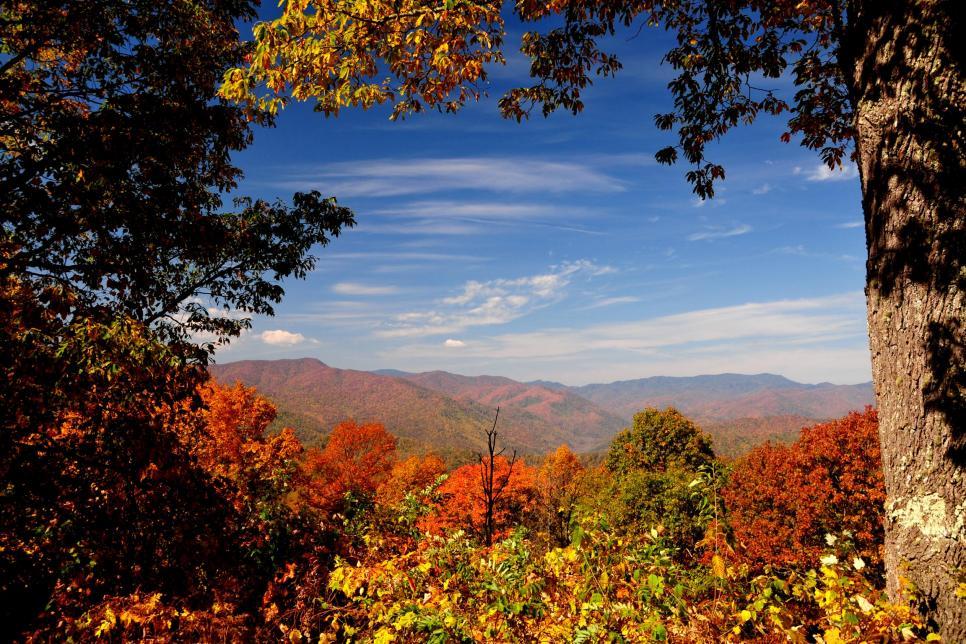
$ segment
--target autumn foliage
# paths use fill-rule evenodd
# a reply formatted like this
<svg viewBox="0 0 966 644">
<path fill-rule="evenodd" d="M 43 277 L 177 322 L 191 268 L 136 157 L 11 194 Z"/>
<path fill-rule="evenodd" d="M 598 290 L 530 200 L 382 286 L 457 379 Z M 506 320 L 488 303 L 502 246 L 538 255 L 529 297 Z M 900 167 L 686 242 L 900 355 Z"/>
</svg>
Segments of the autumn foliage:
<svg viewBox="0 0 966 644">
<path fill-rule="evenodd" d="M 446 472 L 446 467 L 442 459 L 434 454 L 414 455 L 394 464 L 388 476 L 377 489 L 377 502 L 386 507 L 392 507 L 401 502 L 407 494 L 413 493 L 423 490 L 434 483 L 438 478 Z"/>
<path fill-rule="evenodd" d="M 441 501 L 426 520 L 426 528 L 435 532 L 446 530 L 463 530 L 472 535 L 479 537 L 483 532 L 486 509 L 482 483 L 483 470 L 480 464 L 472 463 L 458 468 L 451 473 L 439 490 Z M 494 510 L 494 535 L 504 535 L 512 527 L 520 524 L 528 513 L 535 508 L 534 469 L 521 460 L 514 463 L 511 470 L 509 458 L 501 456 L 495 458 L 494 478 L 508 481 Z"/>
<path fill-rule="evenodd" d="M 553 542 L 559 545 L 565 545 L 570 539 L 570 524 L 576 510 L 584 480 L 584 467 L 575 453 L 565 444 L 546 457 L 536 473 L 535 485 L 537 497 L 537 508 L 539 515 L 539 525 Z"/>
<path fill-rule="evenodd" d="M 396 438 L 386 431 L 383 425 L 376 423 L 359 425 L 352 421 L 346 421 L 335 427 L 322 450 L 310 450 L 306 455 L 302 468 L 304 473 L 310 480 L 307 496 L 311 505 L 324 510 L 332 511 L 340 508 L 345 496 L 350 493 L 362 497 L 372 497 L 381 483 L 387 480 L 393 468 L 396 452 Z"/>
<path fill-rule="evenodd" d="M 854 412 L 842 419 L 803 429 L 799 440 L 790 446 L 766 444 L 757 448 L 736 463 L 730 482 L 721 492 L 729 510 L 730 522 L 744 559 L 757 566 L 768 564 L 791 565 L 814 560 L 826 546 L 826 535 L 850 535 L 858 553 L 868 563 L 881 568 L 883 533 L 882 517 L 885 495 L 878 444 L 876 411 L 868 407 L 863 413 Z"/>
</svg>

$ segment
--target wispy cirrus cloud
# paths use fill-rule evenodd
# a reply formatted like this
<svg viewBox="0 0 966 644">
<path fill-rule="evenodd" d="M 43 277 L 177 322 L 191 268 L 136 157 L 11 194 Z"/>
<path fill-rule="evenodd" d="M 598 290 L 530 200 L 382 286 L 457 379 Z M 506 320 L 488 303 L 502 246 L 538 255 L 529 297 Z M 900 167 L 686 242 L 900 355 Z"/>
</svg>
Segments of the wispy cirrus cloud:
<svg viewBox="0 0 966 644">
<path fill-rule="evenodd" d="M 607 307 L 616 305 L 641 302 L 641 298 L 636 296 L 617 296 L 613 297 L 602 298 L 580 309 L 583 310 L 588 310 Z"/>
<path fill-rule="evenodd" d="M 394 286 L 365 284 L 353 282 L 341 282 L 334 284 L 331 288 L 332 291 L 339 294 L 353 296 L 379 296 L 395 294 L 399 292 L 399 288 Z"/>
<path fill-rule="evenodd" d="M 754 230 L 749 224 L 737 224 L 729 227 L 721 226 L 708 226 L 703 230 L 691 234 L 687 237 L 688 241 L 710 241 L 718 239 L 743 235 Z"/>
<path fill-rule="evenodd" d="M 412 251 L 371 251 L 367 252 L 355 252 L 325 253 L 319 261 L 368 260 L 439 262 L 472 262 L 487 261 L 492 258 L 477 255 L 448 253 L 443 253 Z"/>
<path fill-rule="evenodd" d="M 560 328 L 479 338 L 459 351 L 464 364 L 500 364 L 513 369 L 517 378 L 544 376 L 552 370 L 556 378 L 576 383 L 658 375 L 692 375 L 727 371 L 749 373 L 769 371 L 808 381 L 833 378 L 841 382 L 857 382 L 869 379 L 869 366 L 863 293 L 854 292 L 821 297 L 753 303 L 706 309 L 623 322 L 591 325 L 581 328 Z M 411 343 L 384 355 L 416 365 L 423 361 L 436 365 L 446 357 L 438 345 Z"/>
<path fill-rule="evenodd" d="M 809 169 L 804 169 L 799 166 L 794 168 L 794 174 L 799 175 L 804 175 L 806 180 L 812 182 L 842 181 L 854 179 L 858 177 L 858 171 L 856 166 L 852 163 L 847 163 L 837 169 L 830 169 L 825 163 L 820 163 Z"/>
<path fill-rule="evenodd" d="M 487 201 L 419 200 L 390 207 L 373 209 L 368 214 L 377 220 L 370 219 L 354 232 L 399 235 L 441 235 L 446 236 L 491 234 L 505 234 L 505 227 L 545 227 L 559 230 L 592 235 L 606 234 L 597 227 L 583 227 L 573 222 L 593 218 L 599 221 L 601 214 L 598 210 L 565 207 L 558 204 Z"/>
<path fill-rule="evenodd" d="M 300 190 L 319 189 L 346 197 L 384 197 L 434 193 L 450 190 L 522 193 L 622 192 L 626 188 L 621 181 L 590 164 L 515 157 L 452 157 L 454 158 L 377 159 L 360 162 L 331 163 L 309 168 L 288 169 L 284 174 L 285 178 L 268 182 L 274 187 Z"/>
<path fill-rule="evenodd" d="M 466 282 L 458 293 L 438 300 L 432 309 L 406 312 L 395 315 L 387 327 L 377 331 L 376 336 L 385 338 L 412 337 L 451 334 L 473 327 L 505 324 L 561 298 L 572 281 L 579 276 L 592 277 L 614 272 L 613 267 L 597 265 L 585 259 L 553 266 L 545 273 L 517 278 L 482 281 L 473 280 Z"/>
</svg>

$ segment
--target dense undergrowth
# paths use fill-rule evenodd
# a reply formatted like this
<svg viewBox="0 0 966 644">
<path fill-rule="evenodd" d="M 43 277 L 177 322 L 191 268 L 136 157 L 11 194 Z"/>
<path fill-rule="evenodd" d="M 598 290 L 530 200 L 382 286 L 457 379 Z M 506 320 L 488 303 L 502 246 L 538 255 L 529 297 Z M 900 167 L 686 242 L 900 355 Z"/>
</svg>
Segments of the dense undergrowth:
<svg viewBox="0 0 966 644">
<path fill-rule="evenodd" d="M 178 464 L 147 462 L 134 485 L 154 490 L 189 471 L 201 504 L 118 506 L 110 529 L 136 558 L 127 570 L 107 549 L 109 541 L 66 529 L 73 542 L 5 536 L 3 555 L 8 563 L 29 562 L 36 576 L 19 571 L 34 603 L 21 602 L 12 636 L 26 640 L 103 641 L 375 641 L 713 642 L 742 640 L 819 642 L 900 641 L 933 638 L 914 613 L 915 589 L 905 583 L 896 603 L 885 597 L 881 553 L 881 489 L 873 410 L 805 430 L 799 442 L 789 447 L 765 446 L 727 466 L 715 458 L 708 437 L 676 411 L 645 410 L 613 441 L 604 465 L 586 466 L 565 446 L 535 463 L 495 458 L 494 544 L 485 547 L 485 502 L 478 463 L 447 472 L 441 459 L 432 455 L 396 458 L 396 440 L 379 425 L 347 422 L 334 429 L 323 450 L 304 449 L 290 431 L 268 433 L 275 408 L 249 388 L 204 384 L 194 402 L 181 402 L 164 411 L 163 435 L 175 441 Z M 85 441 L 87 423 L 64 418 L 53 441 Z M 133 494 L 121 480 L 112 488 L 92 478 L 107 496 Z M 78 493 L 74 512 L 95 501 Z"/>
</svg>

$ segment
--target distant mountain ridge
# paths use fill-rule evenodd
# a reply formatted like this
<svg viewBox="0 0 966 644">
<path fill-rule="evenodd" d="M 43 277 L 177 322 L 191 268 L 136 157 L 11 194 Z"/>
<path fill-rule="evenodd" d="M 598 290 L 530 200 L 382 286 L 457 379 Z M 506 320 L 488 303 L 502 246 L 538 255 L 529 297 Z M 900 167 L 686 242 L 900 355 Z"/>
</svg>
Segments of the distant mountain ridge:
<svg viewBox="0 0 966 644">
<path fill-rule="evenodd" d="M 400 376 L 408 381 L 450 396 L 459 401 L 475 402 L 492 408 L 499 407 L 511 416 L 522 413 L 533 415 L 561 429 L 567 438 L 567 442 L 576 449 L 588 449 L 599 442 L 608 440 L 628 424 L 627 419 L 606 410 L 566 388 L 552 389 L 538 384 L 518 382 L 508 378 L 495 376 L 464 376 L 442 371 L 429 372 Z"/>
<path fill-rule="evenodd" d="M 773 374 L 724 374 L 689 377 L 655 377 L 573 387 L 542 380 L 524 383 L 500 376 L 465 376 L 442 371 L 416 373 L 387 369 L 371 372 L 336 369 L 313 358 L 286 360 L 244 361 L 211 366 L 211 374 L 225 384 L 238 380 L 257 389 L 278 404 L 280 421 L 295 427 L 301 438 L 310 444 L 318 444 L 336 423 L 351 417 L 359 422 L 380 421 L 414 451 L 425 449 L 467 451 L 480 449 L 484 426 L 491 422 L 496 407 L 500 407 L 500 429 L 506 443 L 524 452 L 544 453 L 566 442 L 577 452 L 603 449 L 618 431 L 628 425 L 633 414 L 645 407 L 676 407 L 710 431 L 720 454 L 733 456 L 764 440 L 794 440 L 800 427 L 840 416 L 873 403 L 871 382 L 858 385 L 804 384 Z"/>
<path fill-rule="evenodd" d="M 715 421 L 772 416 L 800 416 L 815 419 L 826 419 L 841 416 L 852 410 L 874 404 L 872 382 L 855 385 L 811 384 L 798 383 L 783 376 L 768 373 L 749 375 L 727 373 L 689 377 L 655 377 L 573 387 L 571 391 L 617 414 L 631 415 L 645 406 L 662 407 L 673 406 L 698 420 Z"/>
<path fill-rule="evenodd" d="M 393 433 L 419 449 L 477 450 L 483 445 L 483 428 L 491 423 L 496 405 L 476 401 L 470 396 L 456 398 L 407 379 L 377 373 L 333 368 L 315 359 L 264 361 L 243 361 L 210 366 L 210 371 L 216 380 L 228 384 L 238 381 L 255 388 L 278 405 L 281 420 L 294 426 L 302 439 L 309 444 L 317 444 L 337 423 L 350 418 L 360 422 L 381 422 Z M 566 442 L 576 450 L 586 450 L 619 428 L 620 418 L 612 417 L 613 422 L 602 431 L 583 436 L 570 433 L 557 423 L 528 412 L 524 407 L 507 404 L 501 411 L 499 429 L 506 442 L 523 452 L 544 453 Z M 579 399 L 582 405 L 593 407 L 592 403 Z"/>
</svg>

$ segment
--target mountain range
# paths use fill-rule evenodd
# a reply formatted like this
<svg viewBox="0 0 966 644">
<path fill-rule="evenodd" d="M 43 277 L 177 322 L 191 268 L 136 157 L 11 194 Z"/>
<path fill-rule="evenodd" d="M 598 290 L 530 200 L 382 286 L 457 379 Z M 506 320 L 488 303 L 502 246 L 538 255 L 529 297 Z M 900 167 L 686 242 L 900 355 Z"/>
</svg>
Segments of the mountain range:
<svg viewBox="0 0 966 644">
<path fill-rule="evenodd" d="M 256 388 L 279 407 L 279 423 L 292 426 L 306 444 L 319 444 L 335 424 L 350 417 L 358 422 L 381 422 L 398 437 L 403 452 L 434 451 L 457 461 L 483 444 L 483 428 L 492 423 L 496 407 L 500 408 L 498 429 L 504 442 L 523 453 L 544 453 L 566 442 L 577 452 L 600 451 L 642 408 L 675 406 L 712 434 L 718 454 L 732 457 L 765 440 L 789 441 L 796 438 L 801 427 L 874 404 L 871 383 L 857 385 L 803 384 L 772 374 L 725 374 L 688 377 L 657 377 L 573 387 L 549 381 L 520 382 L 499 376 L 466 376 L 440 371 L 412 373 L 389 369 L 372 372 L 337 369 L 311 358 L 288 360 L 244 361 L 210 366 L 214 379 L 229 384 L 238 381 Z"/>
</svg>

